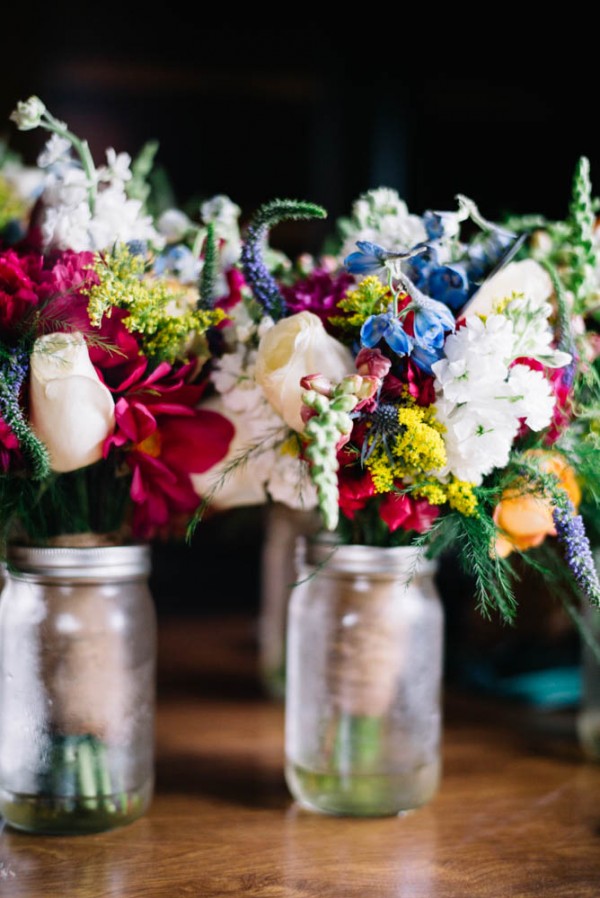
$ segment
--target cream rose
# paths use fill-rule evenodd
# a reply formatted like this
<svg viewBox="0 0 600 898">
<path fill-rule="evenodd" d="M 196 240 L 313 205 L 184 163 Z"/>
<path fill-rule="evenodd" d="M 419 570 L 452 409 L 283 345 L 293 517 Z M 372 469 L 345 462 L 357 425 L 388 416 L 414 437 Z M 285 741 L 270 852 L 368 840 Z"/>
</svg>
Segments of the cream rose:
<svg viewBox="0 0 600 898">
<path fill-rule="evenodd" d="M 259 345 L 255 371 L 255 378 L 262 388 L 266 397 L 274 409 L 293 430 L 300 432 L 305 428 L 301 415 L 303 389 L 300 384 L 301 377 L 311 374 L 323 374 L 335 383 L 355 371 L 352 355 L 348 350 L 326 332 L 319 318 L 311 312 L 302 312 L 281 320 L 265 333 Z"/>
<path fill-rule="evenodd" d="M 534 260 L 528 259 L 523 261 L 510 263 L 482 285 L 465 310 L 464 315 L 469 316 L 474 314 L 487 315 L 491 313 L 495 303 L 501 302 L 506 299 L 511 299 L 514 293 L 522 294 L 537 305 L 541 305 L 549 299 L 553 292 L 553 286 L 549 275 L 543 267 Z"/>
<path fill-rule="evenodd" d="M 69 472 L 94 463 L 101 458 L 104 440 L 115 430 L 114 401 L 110 392 L 100 381 L 91 361 L 83 335 L 79 332 L 44 335 L 36 340 L 31 357 L 30 402 L 30 418 L 32 428 L 49 450 L 52 469 L 57 472 Z"/>
</svg>

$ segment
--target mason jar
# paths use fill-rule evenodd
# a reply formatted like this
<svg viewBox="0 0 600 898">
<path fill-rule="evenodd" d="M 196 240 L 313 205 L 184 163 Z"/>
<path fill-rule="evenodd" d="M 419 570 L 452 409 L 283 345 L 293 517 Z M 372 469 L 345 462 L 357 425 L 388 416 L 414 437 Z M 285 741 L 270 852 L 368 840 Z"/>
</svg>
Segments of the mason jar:
<svg viewBox="0 0 600 898">
<path fill-rule="evenodd" d="M 153 785 L 154 710 L 156 638 L 155 612 L 147 584 L 150 567 L 150 549 L 142 544 L 111 547 L 65 548 L 10 547 L 5 585 L 0 602 L 0 813 L 12 827 L 33 832 L 78 833 L 101 831 L 128 823 L 141 815 L 151 800 Z"/>
<path fill-rule="evenodd" d="M 272 697 L 282 699 L 285 693 L 285 658 L 288 605 L 293 586 L 298 577 L 298 555 L 301 538 L 317 533 L 320 523 L 317 512 L 291 508 L 281 503 L 274 503 L 267 508 L 265 529 L 261 560 L 261 593 L 258 625 L 259 669 L 264 688 Z"/>
<path fill-rule="evenodd" d="M 582 637 L 581 671 L 582 675 L 582 684 L 581 701 L 576 723 L 579 740 L 583 752 L 588 759 L 596 762 L 600 762 L 600 660 L 598 656 L 598 648 L 600 644 L 600 609 L 587 604 L 583 610 L 583 624 L 587 631 L 588 637 L 596 643 L 595 649 Z M 600 560 L 600 553 L 596 552 L 595 557 L 597 565 Z"/>
<path fill-rule="evenodd" d="M 412 547 L 380 548 L 361 545 L 334 545 L 316 541 L 309 544 L 302 577 L 291 598 L 288 631 L 286 709 L 286 778 L 293 796 L 306 807 L 331 814 L 363 816 L 391 815 L 421 806 L 432 798 L 440 782 L 441 689 L 443 645 L 443 611 L 433 580 L 435 566 Z"/>
</svg>

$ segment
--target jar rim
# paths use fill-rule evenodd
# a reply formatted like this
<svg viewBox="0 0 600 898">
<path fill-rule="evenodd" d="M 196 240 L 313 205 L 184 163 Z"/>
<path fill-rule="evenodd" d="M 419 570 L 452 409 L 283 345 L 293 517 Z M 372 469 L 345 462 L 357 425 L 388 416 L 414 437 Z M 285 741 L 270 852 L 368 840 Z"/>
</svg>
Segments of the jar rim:
<svg viewBox="0 0 600 898">
<path fill-rule="evenodd" d="M 151 566 L 150 546 L 146 544 L 132 544 L 112 546 L 70 547 L 46 547 L 11 544 L 7 550 L 7 563 L 9 573 L 13 576 L 46 576 L 54 578 L 63 577 L 81 580 L 86 579 L 117 580 L 143 577 L 149 575 Z"/>
<path fill-rule="evenodd" d="M 325 575 L 328 569 L 337 573 L 342 572 L 353 574 L 369 574 L 395 576 L 399 574 L 410 576 L 427 576 L 435 573 L 437 566 L 435 560 L 426 558 L 423 548 L 413 546 L 383 547 L 358 544 L 341 544 L 321 536 L 316 538 L 307 540 L 306 561 L 309 566 L 320 567 Z"/>
</svg>

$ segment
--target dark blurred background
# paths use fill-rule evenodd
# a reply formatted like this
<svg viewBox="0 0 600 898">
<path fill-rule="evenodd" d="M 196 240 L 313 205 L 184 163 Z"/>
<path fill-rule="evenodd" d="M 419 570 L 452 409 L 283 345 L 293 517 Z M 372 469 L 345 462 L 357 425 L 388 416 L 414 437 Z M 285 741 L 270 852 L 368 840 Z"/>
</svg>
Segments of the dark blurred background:
<svg viewBox="0 0 600 898">
<path fill-rule="evenodd" d="M 35 8 L 11 9 L 19 24 L 12 31 L 7 24 L 0 70 L 0 134 L 10 135 L 11 145 L 33 163 L 44 137 L 37 132 L 17 134 L 6 120 L 16 101 L 37 92 L 55 114 L 88 140 L 98 160 L 107 146 L 135 154 L 150 137 L 160 140 L 159 162 L 169 174 L 179 204 L 225 192 L 240 205 L 246 218 L 259 203 L 277 195 L 310 199 L 327 207 L 330 222 L 280 228 L 273 242 L 290 253 L 318 249 L 338 216 L 349 212 L 353 200 L 365 190 L 383 185 L 395 187 L 416 213 L 428 208 L 451 208 L 457 191 L 472 196 L 489 219 L 517 212 L 538 212 L 559 218 L 566 214 L 572 172 L 578 156 L 585 153 L 591 158 L 592 174 L 600 169 L 594 94 L 565 76 L 508 77 L 504 68 L 497 77 L 455 76 L 451 65 L 408 62 L 400 49 L 386 49 L 384 33 L 371 41 L 368 15 L 348 34 L 318 28 L 307 30 L 210 30 L 191 26 L 174 6 L 153 16 L 147 7 L 95 10 L 96 22 L 84 5 L 53 4 L 39 14 Z M 157 551 L 154 588 L 161 609 L 177 612 L 211 613 L 256 608 L 258 593 L 258 565 L 264 510 L 246 510 L 215 517 L 200 526 L 192 548 L 174 545 Z"/>
</svg>

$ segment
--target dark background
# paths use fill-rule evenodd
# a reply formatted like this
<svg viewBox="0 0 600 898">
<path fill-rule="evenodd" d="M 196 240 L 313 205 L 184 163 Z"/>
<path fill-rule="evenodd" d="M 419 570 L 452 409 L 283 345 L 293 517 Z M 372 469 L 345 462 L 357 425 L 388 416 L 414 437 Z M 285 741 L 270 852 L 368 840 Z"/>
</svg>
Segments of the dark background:
<svg viewBox="0 0 600 898">
<path fill-rule="evenodd" d="M 44 138 L 40 132 L 17 134 L 6 120 L 16 101 L 37 92 L 55 115 L 88 140 L 97 160 L 108 145 L 135 154 L 149 137 L 160 139 L 159 163 L 168 171 L 179 203 L 224 191 L 242 207 L 245 218 L 263 201 L 276 196 L 292 196 L 322 203 L 330 212 L 329 222 L 280 228 L 273 241 L 289 252 L 317 250 L 337 216 L 348 213 L 352 202 L 362 191 L 383 185 L 397 188 L 412 211 L 451 207 L 457 191 L 475 198 L 486 217 L 496 218 L 510 212 L 539 212 L 559 218 L 566 213 L 572 172 L 579 154 L 589 155 L 593 171 L 600 171 L 595 81 L 569 80 L 564 67 L 556 74 L 509 76 L 507 64 L 478 67 L 497 76 L 455 75 L 451 57 L 424 51 L 418 63 L 406 59 L 401 45 L 386 47 L 385 22 L 379 21 L 377 36 L 367 11 L 351 32 L 312 30 L 210 30 L 191 27 L 174 4 L 154 16 L 147 7 L 95 9 L 95 22 L 84 4 L 74 7 L 60 5 L 12 9 L 16 27 L 5 26 L 0 71 L 0 131 L 11 135 L 11 144 L 33 162 Z M 264 510 L 247 510 L 216 517 L 201 525 L 191 550 L 176 545 L 157 551 L 154 587 L 161 609 L 179 612 L 223 612 L 257 606 L 258 568 Z"/>
</svg>

